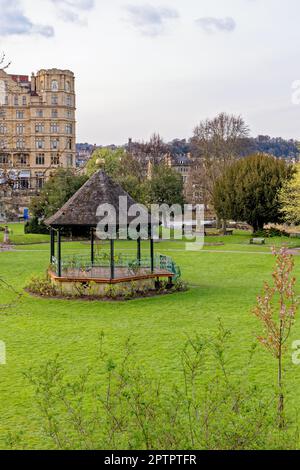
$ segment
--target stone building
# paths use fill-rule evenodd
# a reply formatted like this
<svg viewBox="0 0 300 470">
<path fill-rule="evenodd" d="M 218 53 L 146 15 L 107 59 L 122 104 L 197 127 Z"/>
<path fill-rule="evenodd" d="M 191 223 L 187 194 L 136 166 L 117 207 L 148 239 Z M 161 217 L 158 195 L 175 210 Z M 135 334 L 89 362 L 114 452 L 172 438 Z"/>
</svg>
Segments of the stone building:
<svg viewBox="0 0 300 470">
<path fill-rule="evenodd" d="M 184 186 L 186 186 L 188 182 L 188 179 L 190 174 L 192 163 L 191 155 L 182 153 L 183 154 L 172 154 L 171 152 L 166 155 L 165 160 L 166 164 L 172 168 L 178 173 L 181 175 L 183 182 Z"/>
<path fill-rule="evenodd" d="M 40 70 L 36 75 L 32 74 L 31 78 L 25 75 L 11 75 L 0 69 L 0 203 L 5 201 L 5 196 L 9 200 L 16 191 L 17 204 L 12 202 L 14 211 L 20 200 L 24 199 L 24 206 L 28 204 L 28 197 L 40 189 L 51 172 L 58 167 L 75 167 L 76 143 L 76 125 L 75 116 L 76 102 L 74 74 L 68 70 L 48 69 L 50 70 Z"/>
</svg>

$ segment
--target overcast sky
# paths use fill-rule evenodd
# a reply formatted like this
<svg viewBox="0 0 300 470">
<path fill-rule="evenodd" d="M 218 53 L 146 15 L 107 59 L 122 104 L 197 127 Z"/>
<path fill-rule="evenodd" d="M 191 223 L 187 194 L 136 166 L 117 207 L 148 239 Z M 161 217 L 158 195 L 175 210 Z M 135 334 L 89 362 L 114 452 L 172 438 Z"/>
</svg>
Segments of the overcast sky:
<svg viewBox="0 0 300 470">
<path fill-rule="evenodd" d="M 292 105 L 292 83 L 300 78 L 300 0 L 183 0 L 0 0 L 0 47 L 12 61 L 10 73 L 28 74 L 41 68 L 69 68 L 76 74 L 78 135 L 77 140 L 101 144 L 124 143 L 130 135 L 135 139 L 148 139 L 153 132 L 158 132 L 167 140 L 174 138 L 188 138 L 199 121 L 223 111 L 243 115 L 253 135 L 264 134 L 300 139 L 300 105 Z"/>
</svg>

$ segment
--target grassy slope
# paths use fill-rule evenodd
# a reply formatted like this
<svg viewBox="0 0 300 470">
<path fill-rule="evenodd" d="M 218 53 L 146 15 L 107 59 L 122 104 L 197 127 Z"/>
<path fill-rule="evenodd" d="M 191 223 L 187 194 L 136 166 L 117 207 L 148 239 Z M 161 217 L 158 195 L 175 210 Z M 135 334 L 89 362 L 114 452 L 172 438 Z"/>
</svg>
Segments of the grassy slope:
<svg viewBox="0 0 300 470">
<path fill-rule="evenodd" d="M 26 294 L 16 314 L 2 317 L 0 321 L 0 339 L 7 343 L 7 366 L 0 366 L 0 448 L 6 448 L 5 437 L 7 431 L 23 430 L 25 440 L 29 448 L 50 447 L 41 435 L 41 425 L 32 396 L 32 391 L 23 375 L 28 368 L 39 364 L 59 353 L 75 374 L 95 359 L 98 334 L 104 329 L 111 354 L 118 357 L 121 343 L 130 335 L 134 337 L 139 357 L 150 374 L 159 374 L 168 381 L 179 380 L 181 367 L 177 356 L 187 334 L 209 334 L 216 330 L 218 316 L 222 318 L 225 325 L 233 331 L 230 359 L 231 365 L 238 371 L 246 358 L 246 354 L 257 330 L 257 323 L 250 312 L 264 280 L 269 278 L 274 260 L 269 254 L 269 247 L 249 247 L 248 242 L 249 235 L 239 235 L 232 237 L 226 237 L 224 250 L 233 251 L 237 249 L 237 253 L 223 253 L 217 248 L 195 253 L 183 251 L 183 243 L 163 242 L 156 249 L 161 252 L 171 254 L 181 267 L 184 279 L 188 280 L 191 286 L 188 292 L 165 297 L 133 301 L 126 303 L 111 303 L 32 299 Z M 48 264 L 49 256 L 48 246 L 20 247 L 18 252 L 0 253 L 1 274 L 21 290 L 32 274 L 43 273 Z M 262 386 L 273 382 L 272 359 L 262 351 L 256 358 L 251 372 L 253 379 Z M 295 384 L 292 403 L 300 404 L 296 393 L 300 383 L 300 368 L 294 367 L 289 359 L 287 366 L 290 381 Z M 89 249 L 88 244 L 64 244 L 64 252 L 84 251 Z M 294 330 L 290 341 L 300 338 L 300 321 Z M 296 274 L 300 280 L 300 258 L 296 258 Z M 134 245 L 125 242 L 120 247 L 135 249 Z M 0 290 L 1 304 L 6 295 Z M 240 253 L 244 248 L 255 253 Z M 144 251 L 149 249 L 145 243 Z"/>
</svg>

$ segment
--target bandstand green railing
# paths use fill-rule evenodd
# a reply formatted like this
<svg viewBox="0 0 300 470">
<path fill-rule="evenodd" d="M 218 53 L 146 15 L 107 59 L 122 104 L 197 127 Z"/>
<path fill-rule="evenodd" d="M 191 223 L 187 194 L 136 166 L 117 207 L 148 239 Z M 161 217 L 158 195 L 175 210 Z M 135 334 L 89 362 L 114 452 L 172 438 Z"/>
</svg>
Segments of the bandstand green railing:
<svg viewBox="0 0 300 470">
<path fill-rule="evenodd" d="M 92 262 L 89 255 L 77 255 L 79 254 L 66 255 L 61 258 L 61 265 L 59 268 L 59 263 L 57 258 L 53 255 L 51 262 L 53 271 L 59 276 L 65 276 L 79 277 L 83 274 L 90 279 L 98 277 L 97 269 L 105 268 L 110 278 L 111 257 L 109 253 L 95 254 Z M 133 276 L 142 271 L 146 274 L 157 271 L 169 271 L 174 281 L 182 276 L 180 269 L 176 264 L 171 257 L 159 254 L 155 255 L 153 260 L 148 256 L 142 256 L 139 258 L 135 258 L 131 255 L 121 253 L 114 256 L 114 269 L 123 268 L 123 275 Z"/>
</svg>

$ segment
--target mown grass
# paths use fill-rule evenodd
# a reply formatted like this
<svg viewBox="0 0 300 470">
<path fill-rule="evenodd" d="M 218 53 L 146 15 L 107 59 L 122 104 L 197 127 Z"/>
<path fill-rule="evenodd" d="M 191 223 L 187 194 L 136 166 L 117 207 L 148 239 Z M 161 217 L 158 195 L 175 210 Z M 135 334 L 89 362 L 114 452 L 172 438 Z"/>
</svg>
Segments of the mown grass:
<svg viewBox="0 0 300 470">
<path fill-rule="evenodd" d="M 7 365 L 0 367 L 0 449 L 7 448 L 7 433 L 23 432 L 23 445 L 28 449 L 51 448 L 51 443 L 42 434 L 42 422 L 35 403 L 33 390 L 23 375 L 29 368 L 36 367 L 59 354 L 72 374 L 78 374 L 85 366 L 93 364 L 97 356 L 98 338 L 101 331 L 105 332 L 107 347 L 113 357 L 117 359 L 122 355 L 122 345 L 130 335 L 135 340 L 137 357 L 149 375 L 158 376 L 167 385 L 182 379 L 179 354 L 187 335 L 211 335 L 217 330 L 218 318 L 233 332 L 228 359 L 229 365 L 238 372 L 246 361 L 248 351 L 260 327 L 251 312 L 264 281 L 269 279 L 275 261 L 269 251 L 273 244 L 279 245 L 292 240 L 271 239 L 267 241 L 267 246 L 255 247 L 249 245 L 250 234 L 239 234 L 224 238 L 225 247 L 209 247 L 199 252 L 185 251 L 183 242 L 164 242 L 156 245 L 157 251 L 171 255 L 181 267 L 183 276 L 190 286 L 188 292 L 174 294 L 170 296 L 144 299 L 127 302 L 96 302 L 53 300 L 34 298 L 25 293 L 20 305 L 11 314 L 0 317 L 0 339 L 7 344 Z M 17 251 L 0 253 L 0 271 L 2 276 L 17 289 L 22 290 L 32 275 L 44 274 L 49 262 L 49 246 L 45 245 L 17 246 Z M 300 368 L 293 365 L 291 359 L 291 342 L 300 338 L 300 321 L 297 322 L 289 341 L 286 363 L 286 372 L 290 387 L 289 413 L 294 413 L 295 407 L 299 405 Z M 276 378 L 273 359 L 260 348 L 259 353 L 255 356 L 251 370 L 251 378 L 262 388 L 275 384 Z M 89 250 L 88 244 L 76 242 L 63 244 L 63 253 L 84 252 Z M 135 243 L 123 242 L 118 245 L 119 250 L 136 250 Z M 0 289 L 0 304 L 11 296 L 7 291 Z M 300 258 L 296 257 L 296 276 L 300 280 Z M 150 249 L 146 242 L 142 245 L 144 254 Z M 300 282 L 296 287 L 300 293 Z"/>
<path fill-rule="evenodd" d="M 49 235 L 37 234 L 24 234 L 24 225 L 21 223 L 13 223 L 8 225 L 10 233 L 9 235 L 11 243 L 15 245 L 24 245 L 30 244 L 49 243 Z M 4 228 L 4 224 L 0 224 L 0 227 Z M 3 232 L 0 232 L 0 236 L 3 237 Z M 2 240 L 1 237 L 0 240 L 0 244 Z"/>
</svg>

